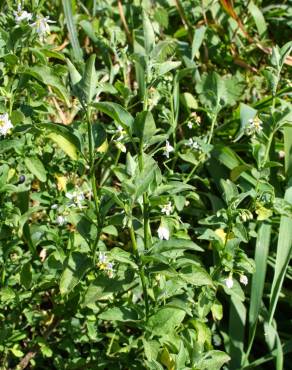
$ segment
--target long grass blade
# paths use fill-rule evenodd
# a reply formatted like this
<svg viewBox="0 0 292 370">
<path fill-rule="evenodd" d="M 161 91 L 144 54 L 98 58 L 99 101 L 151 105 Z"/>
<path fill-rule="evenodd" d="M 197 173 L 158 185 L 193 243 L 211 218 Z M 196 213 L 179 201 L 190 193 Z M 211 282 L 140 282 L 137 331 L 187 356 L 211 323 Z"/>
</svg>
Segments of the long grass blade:
<svg viewBox="0 0 292 370">
<path fill-rule="evenodd" d="M 73 17 L 72 4 L 71 0 L 62 0 L 63 7 L 66 21 L 69 34 L 69 38 L 71 42 L 73 51 L 73 55 L 74 59 L 78 62 L 82 62 L 83 60 L 83 53 L 79 43 L 77 30 Z"/>
<path fill-rule="evenodd" d="M 246 322 L 246 308 L 244 304 L 238 299 L 232 296 L 231 301 L 230 313 L 229 318 L 229 329 L 230 347 L 229 354 L 231 358 L 231 361 L 229 365 L 230 370 L 235 370 L 240 368 L 242 364 L 242 361 L 244 357 L 244 334 Z"/>
<path fill-rule="evenodd" d="M 277 247 L 276 259 L 274 275 L 272 285 L 270 298 L 269 317 L 269 323 L 271 323 L 274 316 L 275 310 L 278 302 L 279 296 L 285 276 L 290 259 L 292 251 L 292 218 L 283 215 L 281 218 L 280 225 L 279 235 Z M 292 159 L 291 155 L 292 147 L 292 128 L 285 128 L 284 131 L 285 155 L 285 169 L 288 180 L 291 176 L 292 172 Z M 285 193 L 285 200 L 292 205 L 292 184 L 290 183 Z"/>
<path fill-rule="evenodd" d="M 260 311 L 263 293 L 264 289 L 264 285 L 266 274 L 267 261 L 268 257 L 270 240 L 271 232 L 271 224 L 263 223 L 259 226 L 255 254 L 255 263 L 256 269 L 255 273 L 252 278 L 251 291 L 249 313 L 249 334 L 248 349 L 246 355 L 247 360 L 251 350 L 254 338 L 256 331 L 257 324 Z"/>
</svg>

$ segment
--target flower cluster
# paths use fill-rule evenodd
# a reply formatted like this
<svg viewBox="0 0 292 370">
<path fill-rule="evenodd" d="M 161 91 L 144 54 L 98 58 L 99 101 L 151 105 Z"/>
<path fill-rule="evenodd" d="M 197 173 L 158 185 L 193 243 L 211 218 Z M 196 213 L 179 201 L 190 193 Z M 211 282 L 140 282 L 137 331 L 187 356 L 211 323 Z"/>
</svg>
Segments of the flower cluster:
<svg viewBox="0 0 292 370">
<path fill-rule="evenodd" d="M 226 280 L 225 278 L 225 284 L 227 288 L 231 289 L 233 287 L 234 283 L 233 278 L 231 273 Z M 248 283 L 248 277 L 245 275 L 241 274 L 240 277 L 240 283 L 246 286 Z"/>
<path fill-rule="evenodd" d="M 99 255 L 99 260 L 97 264 L 97 267 L 101 270 L 105 272 L 108 276 L 109 278 L 113 278 L 114 274 L 114 267 L 113 269 L 114 264 L 113 263 L 108 261 L 108 258 L 104 252 L 100 252 Z"/>
<path fill-rule="evenodd" d="M 13 128 L 13 126 L 11 122 L 7 113 L 3 113 L 5 114 L 0 114 L 0 136 L 6 136 L 9 131 L 9 130 Z"/>
<path fill-rule="evenodd" d="M 39 36 L 40 40 L 43 41 L 46 35 L 50 34 L 50 30 L 49 23 L 55 23 L 48 18 L 50 17 L 45 17 L 41 15 L 37 15 L 36 18 L 35 22 L 28 24 L 33 28 L 34 28 Z M 33 15 L 25 10 L 22 9 L 21 4 L 22 3 L 18 3 L 18 6 L 17 11 L 13 12 L 16 24 L 17 23 L 21 23 L 25 21 L 27 22 L 31 20 L 33 17 Z"/>
<path fill-rule="evenodd" d="M 197 115 L 197 113 L 196 112 L 192 112 L 190 116 L 191 117 L 190 121 L 188 121 L 187 125 L 189 129 L 192 129 L 194 123 L 198 125 L 198 127 L 201 123 L 201 117 Z"/>
<path fill-rule="evenodd" d="M 246 134 L 250 136 L 261 133 L 263 129 L 262 124 L 264 123 L 257 117 L 254 118 L 249 120 L 249 126 L 246 127 Z"/>
<path fill-rule="evenodd" d="M 16 12 L 15 10 L 13 13 L 15 18 L 16 23 L 21 23 L 23 21 L 30 21 L 32 17 L 32 14 L 24 10 L 22 10 L 21 5 L 21 3 L 18 3 L 18 7 Z"/>
<path fill-rule="evenodd" d="M 68 206 L 71 207 L 77 207 L 80 209 L 84 208 L 83 207 L 82 204 L 85 198 L 83 192 L 77 191 L 73 191 L 75 192 L 65 194 L 66 196 L 70 201 Z"/>
<path fill-rule="evenodd" d="M 192 139 L 194 138 L 190 138 L 187 144 L 187 146 L 188 146 L 193 149 L 196 150 L 200 150 L 201 148 L 199 143 L 195 140 Z"/>
<path fill-rule="evenodd" d="M 126 147 L 122 142 L 122 141 L 125 137 L 125 135 L 126 133 L 121 125 L 120 124 L 117 128 L 117 138 L 115 140 L 115 144 L 119 150 L 120 150 L 125 153 L 126 151 Z"/>
<path fill-rule="evenodd" d="M 173 211 L 172 203 L 170 202 L 166 204 L 165 204 L 161 210 L 161 212 L 167 215 L 168 217 Z"/>
</svg>

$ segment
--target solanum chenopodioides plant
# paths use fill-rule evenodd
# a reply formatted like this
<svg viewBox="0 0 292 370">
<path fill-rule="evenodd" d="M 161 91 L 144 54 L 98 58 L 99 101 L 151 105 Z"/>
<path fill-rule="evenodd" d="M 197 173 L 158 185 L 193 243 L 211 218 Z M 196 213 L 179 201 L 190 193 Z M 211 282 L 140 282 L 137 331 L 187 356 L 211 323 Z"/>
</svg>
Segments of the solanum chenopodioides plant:
<svg viewBox="0 0 292 370">
<path fill-rule="evenodd" d="M 1 214 L 1 268 L 0 313 L 5 320 L 1 324 L 0 346 L 2 366 L 6 368 L 25 364 L 30 355 L 31 367 L 64 369 L 76 367 L 174 369 L 220 369 L 228 360 L 225 350 L 232 354 L 232 335 L 226 335 L 226 313 L 246 306 L 243 293 L 253 270 L 253 241 L 259 223 L 269 229 L 271 214 L 289 216 L 290 206 L 279 195 L 284 175 L 279 171 L 280 187 L 275 190 L 269 179 L 275 171 L 274 144 L 282 149 L 281 134 L 286 128 L 289 115 L 287 101 L 280 101 L 275 87 L 271 99 L 250 103 L 255 96 L 265 95 L 261 76 L 253 77 L 250 66 L 245 72 L 232 64 L 234 55 L 229 55 L 228 36 L 233 35 L 235 45 L 242 45 L 236 29 L 228 29 L 222 41 L 216 25 L 229 23 L 218 2 L 208 4 L 208 13 L 199 3 L 188 13 L 187 2 L 142 2 L 144 7 L 113 1 L 72 3 L 68 0 L 54 3 L 33 2 L 2 6 L 7 10 L 1 19 L 0 60 L 1 71 L 0 140 L 1 164 L 0 176 Z M 279 70 L 286 48 L 274 54 L 272 86 L 281 85 Z M 244 55 L 253 66 L 257 58 L 253 49 Z M 239 122 L 242 128 L 233 143 Z M 254 81 L 260 90 L 254 93 Z M 239 368 L 233 361 L 229 367 Z"/>
</svg>

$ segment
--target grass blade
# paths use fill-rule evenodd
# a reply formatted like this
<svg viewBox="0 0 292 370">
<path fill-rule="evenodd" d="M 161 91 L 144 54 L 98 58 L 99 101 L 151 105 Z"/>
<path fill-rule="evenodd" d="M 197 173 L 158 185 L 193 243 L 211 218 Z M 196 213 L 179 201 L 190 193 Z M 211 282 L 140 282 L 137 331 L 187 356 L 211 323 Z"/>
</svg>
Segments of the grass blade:
<svg viewBox="0 0 292 370">
<path fill-rule="evenodd" d="M 235 370 L 241 368 L 243 357 L 244 359 L 244 334 L 246 322 L 246 308 L 243 302 L 233 296 L 231 299 L 230 313 L 229 318 L 229 329 L 230 347 L 229 354 L 231 358 L 231 361 L 229 365 L 230 370 Z"/>
<path fill-rule="evenodd" d="M 271 323 L 273 318 L 281 289 L 286 273 L 287 268 L 289 263 L 292 251 L 292 219 L 283 215 L 280 222 L 280 227 L 277 248 L 274 276 L 272 284 L 270 299 L 269 316 L 269 323 Z M 285 128 L 284 131 L 285 155 L 285 169 L 288 180 L 291 176 L 292 170 L 292 159 L 291 155 L 292 147 L 292 128 Z M 292 204 L 292 187 L 289 183 L 284 198 L 287 202 Z"/>
<path fill-rule="evenodd" d="M 252 278 L 251 291 L 250 303 L 249 314 L 249 336 L 248 349 L 246 355 L 246 360 L 247 360 L 252 347 L 257 325 L 261 304 L 264 289 L 264 285 L 266 274 L 267 261 L 269 249 L 271 230 L 271 225 L 266 223 L 262 223 L 259 228 L 258 233 L 256 245 L 255 256 L 255 261 L 256 269 L 255 273 Z"/>
<path fill-rule="evenodd" d="M 66 21 L 69 34 L 69 38 L 71 42 L 73 51 L 73 56 L 76 61 L 81 62 L 83 61 L 83 55 L 82 50 L 79 43 L 77 30 L 73 17 L 72 5 L 71 0 L 62 0 L 63 7 Z"/>
</svg>

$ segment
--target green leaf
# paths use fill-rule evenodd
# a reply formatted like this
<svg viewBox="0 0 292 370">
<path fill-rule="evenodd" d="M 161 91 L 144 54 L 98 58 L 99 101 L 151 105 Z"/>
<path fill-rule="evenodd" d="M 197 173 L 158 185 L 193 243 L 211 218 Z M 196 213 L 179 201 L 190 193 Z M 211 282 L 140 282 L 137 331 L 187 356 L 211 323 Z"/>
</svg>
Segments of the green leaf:
<svg viewBox="0 0 292 370">
<path fill-rule="evenodd" d="M 192 61 L 197 54 L 203 41 L 205 35 L 206 29 L 206 27 L 205 26 L 201 26 L 195 30 L 192 46 L 191 60 L 192 58 Z"/>
<path fill-rule="evenodd" d="M 267 31 L 267 25 L 265 21 L 265 19 L 261 11 L 253 1 L 250 1 L 248 5 L 248 9 L 250 12 L 253 18 L 257 28 L 260 38 L 262 38 L 266 35 Z"/>
<path fill-rule="evenodd" d="M 84 275 L 87 269 L 91 266 L 91 262 L 89 258 L 84 254 L 77 252 L 72 252 L 66 260 L 64 266 L 64 270 L 61 276 L 60 283 L 60 291 L 62 295 L 68 294 L 73 288 L 77 285 Z"/>
<path fill-rule="evenodd" d="M 28 170 L 42 182 L 46 182 L 47 178 L 46 173 L 47 175 L 47 172 L 43 164 L 38 157 L 26 157 L 24 161 L 25 164 Z"/>
<path fill-rule="evenodd" d="M 78 159 L 78 156 L 76 148 L 68 139 L 63 136 L 59 134 L 54 133 L 50 133 L 46 136 L 55 142 L 71 159 L 76 160 Z"/>
<path fill-rule="evenodd" d="M 45 129 L 47 137 L 54 141 L 71 159 L 76 160 L 78 159 L 78 151 L 81 151 L 81 146 L 80 139 L 76 136 L 71 128 L 67 126 L 61 124 L 51 123 L 39 123 L 35 126 L 42 129 Z"/>
<path fill-rule="evenodd" d="M 148 319 L 148 328 L 152 334 L 160 336 L 170 333 L 179 325 L 180 325 L 184 318 L 186 313 L 183 310 L 171 307 L 164 307 L 160 309 Z"/>
<path fill-rule="evenodd" d="M 0 140 L 0 153 L 4 153 L 12 149 L 19 149 L 23 144 L 20 140 L 16 140 L 12 139 L 11 140 L 7 139 L 5 140 Z"/>
<path fill-rule="evenodd" d="M 195 265 L 190 265 L 192 266 L 187 266 L 182 268 L 180 271 L 180 277 L 185 281 L 195 286 L 212 285 L 213 285 L 213 282 L 210 276 L 205 269 L 199 266 Z"/>
<path fill-rule="evenodd" d="M 134 119 L 131 114 L 126 111 L 122 106 L 116 103 L 110 102 L 101 102 L 99 103 L 95 103 L 94 105 L 97 109 L 111 117 L 115 122 L 115 123 L 120 125 L 125 129 L 131 133 L 134 120 Z"/>
<path fill-rule="evenodd" d="M 161 76 L 169 72 L 174 69 L 178 68 L 181 64 L 181 62 L 169 61 L 166 62 L 157 64 L 159 65 L 157 67 L 157 72 L 158 76 Z"/>
<path fill-rule="evenodd" d="M 132 308 L 126 307 L 114 307 L 105 311 L 98 316 L 100 319 L 110 321 L 119 321 L 123 322 L 134 321 L 138 321 L 139 317 L 137 311 Z"/>
<path fill-rule="evenodd" d="M 156 127 L 154 119 L 152 113 L 149 111 L 144 111 L 139 113 L 138 113 L 133 124 L 133 133 L 144 142 L 146 142 L 150 139 L 151 139 L 154 134 L 155 136 L 156 128 Z"/>
<path fill-rule="evenodd" d="M 25 263 L 27 264 L 24 264 L 21 270 L 20 277 L 20 281 L 23 286 L 27 289 L 29 289 L 31 285 L 32 280 L 32 276 L 31 265 L 30 263 Z"/>
<path fill-rule="evenodd" d="M 49 66 L 43 65 L 34 65 L 36 66 L 26 68 L 24 71 L 25 74 L 28 74 L 35 78 L 44 84 L 50 86 L 60 99 L 61 99 L 65 102 L 67 106 L 71 106 L 70 100 L 70 96 L 69 98 L 68 92 L 64 85 L 60 79 Z"/>
<path fill-rule="evenodd" d="M 163 253 L 168 251 L 177 250 L 189 250 L 200 251 L 204 251 L 202 248 L 192 241 L 187 239 L 183 239 L 173 238 L 169 240 L 162 240 L 155 243 L 149 251 L 150 251 L 156 254 L 157 253 Z"/>
<path fill-rule="evenodd" d="M 220 370 L 224 364 L 228 362 L 230 358 L 227 354 L 221 351 L 216 350 L 212 350 L 203 355 L 203 359 L 199 361 L 196 365 L 196 369 L 197 368 L 201 370 Z"/>
<path fill-rule="evenodd" d="M 78 84 L 78 88 L 80 89 L 82 95 L 82 99 L 86 102 L 86 104 L 92 103 L 91 102 L 96 92 L 97 82 L 97 77 L 95 67 L 95 61 L 96 57 L 93 53 L 89 58 L 86 63 L 84 74 L 81 80 Z"/>
<path fill-rule="evenodd" d="M 148 16 L 144 10 L 143 13 L 143 23 L 144 41 L 144 45 L 146 53 L 147 54 L 149 54 L 154 47 L 155 45 L 155 35 L 153 27 Z"/>
</svg>

